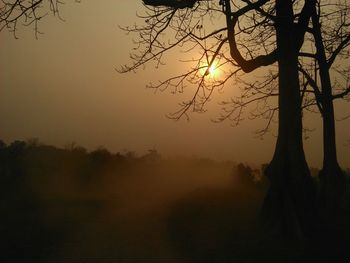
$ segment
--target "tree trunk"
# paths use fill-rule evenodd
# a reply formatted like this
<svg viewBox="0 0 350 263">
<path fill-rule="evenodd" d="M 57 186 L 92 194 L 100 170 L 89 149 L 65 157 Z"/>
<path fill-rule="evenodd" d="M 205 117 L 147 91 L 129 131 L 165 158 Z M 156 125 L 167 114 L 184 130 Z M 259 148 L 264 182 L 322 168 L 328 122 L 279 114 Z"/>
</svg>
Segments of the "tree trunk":
<svg viewBox="0 0 350 263">
<path fill-rule="evenodd" d="M 323 167 L 319 174 L 320 182 L 320 206 L 322 214 L 327 218 L 329 218 L 333 215 L 335 215 L 340 203 L 340 200 L 345 189 L 345 176 L 340 167 L 337 160 L 335 124 L 333 100 L 332 95 L 332 87 L 328 64 L 326 57 L 321 30 L 321 25 L 315 8 L 314 7 L 312 18 L 313 27 L 314 31 L 313 31 L 317 53 L 317 59 L 320 70 L 320 76 L 322 91 L 321 106 L 322 104 L 323 130 L 323 142 L 324 150 Z"/>
<path fill-rule="evenodd" d="M 278 54 L 279 82 L 279 121 L 278 136 L 274 155 L 272 160 L 265 172 L 270 181 L 270 187 L 264 201 L 263 210 L 263 218 L 268 227 L 272 229 L 278 234 L 284 235 L 292 238 L 303 239 L 310 226 L 314 209 L 314 198 L 315 194 L 313 181 L 310 174 L 304 155 L 302 138 L 302 124 L 301 101 L 298 71 L 298 51 L 295 28 L 293 24 L 293 11 L 292 0 L 276 0 L 276 30 Z"/>
</svg>

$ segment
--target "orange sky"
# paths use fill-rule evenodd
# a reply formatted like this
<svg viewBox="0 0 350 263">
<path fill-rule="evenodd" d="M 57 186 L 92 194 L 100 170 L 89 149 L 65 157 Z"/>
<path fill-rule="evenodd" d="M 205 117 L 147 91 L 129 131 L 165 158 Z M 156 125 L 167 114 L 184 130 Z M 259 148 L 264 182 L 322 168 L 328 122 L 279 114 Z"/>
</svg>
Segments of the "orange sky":
<svg viewBox="0 0 350 263">
<path fill-rule="evenodd" d="M 238 127 L 233 128 L 227 123 L 216 124 L 211 121 L 219 112 L 218 101 L 229 97 L 236 92 L 235 87 L 220 94 L 214 94 L 215 98 L 208 107 L 209 111 L 205 114 L 192 114 L 189 123 L 184 119 L 177 122 L 167 119 L 165 115 L 175 111 L 186 94 L 179 96 L 166 92 L 155 93 L 144 86 L 151 81 L 156 81 L 164 78 L 179 70 L 180 64 L 176 62 L 176 53 L 170 55 L 166 66 L 157 71 L 151 65 L 137 73 L 119 74 L 114 70 L 121 65 L 130 62 L 128 55 L 132 48 L 132 36 L 126 36 L 117 25 L 132 25 L 137 21 L 136 10 L 141 7 L 140 1 L 105 0 L 100 2 L 83 0 L 81 4 L 68 3 L 60 9 L 65 22 L 52 17 L 46 17 L 40 26 L 40 30 L 45 33 L 36 40 L 31 28 L 18 30 L 18 41 L 6 31 L 0 33 L 0 116 L 1 122 L 0 137 L 7 142 L 17 139 L 38 138 L 44 143 L 62 146 L 73 141 L 91 150 L 102 145 L 113 151 L 131 150 L 142 153 L 153 147 L 165 156 L 181 154 L 204 157 L 241 161 L 259 164 L 271 160 L 275 141 L 273 134 L 266 136 L 264 140 L 256 139 L 253 131 L 263 126 L 262 120 L 247 120 Z M 306 118 L 305 123 L 307 127 L 315 130 L 305 142 L 305 150 L 310 166 L 320 166 L 322 159 L 321 128 L 319 116 L 313 115 Z M 350 146 L 344 146 L 349 139 L 350 119 L 337 123 L 339 161 L 344 166 L 350 167 Z M 350 105 L 337 103 L 336 108 L 338 119 L 350 113 Z"/>
</svg>

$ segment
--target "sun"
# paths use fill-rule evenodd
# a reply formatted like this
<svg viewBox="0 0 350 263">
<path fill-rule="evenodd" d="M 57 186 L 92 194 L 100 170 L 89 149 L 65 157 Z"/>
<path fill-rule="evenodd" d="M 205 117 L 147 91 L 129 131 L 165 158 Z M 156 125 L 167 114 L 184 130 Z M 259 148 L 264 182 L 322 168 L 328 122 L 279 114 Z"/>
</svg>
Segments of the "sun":
<svg viewBox="0 0 350 263">
<path fill-rule="evenodd" d="M 215 64 L 214 62 L 211 66 L 207 67 L 206 73 L 205 73 L 210 80 L 218 80 L 218 78 L 219 78 L 221 74 L 220 75 L 221 68 L 220 70 L 219 65 L 217 61 Z"/>
<path fill-rule="evenodd" d="M 216 69 L 215 65 L 211 65 L 208 70 L 209 74 L 209 75 L 214 76 L 217 74 L 217 67 Z"/>
<path fill-rule="evenodd" d="M 212 65 L 208 67 L 209 66 L 204 66 L 200 69 L 200 73 L 208 78 L 212 79 L 218 77 L 220 69 L 219 71 L 217 64 L 218 63 L 213 63 Z"/>
</svg>

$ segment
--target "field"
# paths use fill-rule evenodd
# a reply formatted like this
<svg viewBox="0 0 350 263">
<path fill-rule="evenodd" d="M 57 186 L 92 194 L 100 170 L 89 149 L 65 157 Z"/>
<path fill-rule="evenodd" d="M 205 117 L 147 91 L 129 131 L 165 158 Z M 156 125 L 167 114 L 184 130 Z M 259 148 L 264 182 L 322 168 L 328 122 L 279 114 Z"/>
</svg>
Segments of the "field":
<svg viewBox="0 0 350 263">
<path fill-rule="evenodd" d="M 295 242 L 275 238 L 267 235 L 261 226 L 259 219 L 260 211 L 267 185 L 265 180 L 256 181 L 257 171 L 243 164 L 237 165 L 231 162 L 216 162 L 212 160 L 176 158 L 170 160 L 138 158 L 119 160 L 117 165 L 111 165 L 117 161 L 114 157 L 107 162 L 99 160 L 98 165 L 92 165 L 81 157 L 87 154 L 61 159 L 45 153 L 45 157 L 32 150 L 23 155 L 21 175 L 8 180 L 9 174 L 3 171 L 0 226 L 1 262 L 9 263 L 26 262 L 46 263 L 95 262 L 108 263 L 165 262 L 169 263 L 196 262 L 348 262 L 342 260 L 349 257 L 350 246 L 349 229 L 350 216 L 348 203 L 349 197 L 345 197 L 342 212 L 336 219 L 336 224 L 331 227 L 324 226 L 316 220 L 314 234 L 307 240 Z"/>
</svg>

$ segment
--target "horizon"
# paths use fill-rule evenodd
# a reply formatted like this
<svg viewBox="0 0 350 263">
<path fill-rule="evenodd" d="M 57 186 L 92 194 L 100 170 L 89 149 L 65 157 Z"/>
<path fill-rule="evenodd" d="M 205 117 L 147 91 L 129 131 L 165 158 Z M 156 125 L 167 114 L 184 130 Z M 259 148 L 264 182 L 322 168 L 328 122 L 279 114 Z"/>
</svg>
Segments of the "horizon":
<svg viewBox="0 0 350 263">
<path fill-rule="evenodd" d="M 164 154 L 156 148 L 149 147 L 149 148 L 143 151 L 135 151 L 131 149 L 123 149 L 114 151 L 108 148 L 108 146 L 102 145 L 97 146 L 94 148 L 87 148 L 77 142 L 69 142 L 63 145 L 56 145 L 48 144 L 44 142 L 37 138 L 28 138 L 24 140 L 14 140 L 10 142 L 6 142 L 0 138 L 0 142 L 4 142 L 7 147 L 16 142 L 24 142 L 27 146 L 32 147 L 53 147 L 58 150 L 71 151 L 76 149 L 79 150 L 83 150 L 86 154 L 90 154 L 96 151 L 105 150 L 112 155 L 117 155 L 126 156 L 129 154 L 134 154 L 134 157 L 137 159 L 144 157 L 152 151 L 154 151 L 159 154 L 160 160 L 168 161 L 175 160 L 185 160 L 190 161 L 207 160 L 211 162 L 222 163 L 232 163 L 233 166 L 240 164 L 247 165 L 260 170 L 263 166 L 269 163 L 264 163 L 248 162 L 240 160 L 234 159 L 220 159 L 213 157 L 189 154 Z M 349 172 L 350 166 L 345 166 L 341 168 L 343 168 L 344 172 Z M 322 167 L 309 166 L 310 170 L 314 169 L 321 170 Z"/>
<path fill-rule="evenodd" d="M 159 263 L 290 262 L 350 262 L 350 96 L 350 0 L 329 0 L 325 2 L 309 0 L 139 0 L 134 1 L 116 0 L 95 1 L 77 0 L 7 0 L 0 3 L 0 145 L 1 238 L 1 263 L 41 262 L 132 263 L 148 262 Z"/>
<path fill-rule="evenodd" d="M 276 123 L 263 140 L 256 138 L 255 131 L 265 126 L 265 120 L 250 120 L 247 115 L 244 120 L 238 127 L 231 127 L 231 122 L 213 123 L 220 111 L 219 102 L 233 96 L 238 90 L 234 87 L 228 87 L 223 91 L 215 93 L 205 114 L 191 114 L 189 123 L 185 118 L 175 121 L 169 119 L 165 116 L 178 110 L 178 104 L 187 98 L 187 93 L 174 95 L 169 91 L 155 93 L 145 87 L 151 81 L 155 83 L 182 69 L 183 65 L 177 61 L 183 57 L 184 53 L 172 52 L 168 57 L 166 65 L 157 69 L 152 64 L 136 73 L 119 74 L 114 69 L 131 62 L 128 55 L 132 50 L 132 36 L 125 35 L 118 27 L 143 22 L 134 15 L 142 10 L 141 1 L 129 2 L 108 0 L 98 5 L 85 1 L 78 4 L 69 2 L 60 7 L 63 21 L 48 15 L 39 25 L 40 31 L 45 33 L 36 39 L 30 27 L 19 28 L 16 39 L 7 31 L 1 32 L 0 68 L 1 76 L 0 118 L 3 124 L 0 135 L 5 141 L 22 140 L 29 138 L 37 138 L 45 143 L 60 146 L 74 141 L 89 149 L 103 145 L 113 152 L 125 149 L 141 152 L 154 147 L 166 155 L 179 154 L 183 153 L 222 160 L 238 159 L 247 162 L 266 163 L 271 161 L 276 141 Z M 304 147 L 308 164 L 313 167 L 320 167 L 322 163 L 322 132 L 321 117 L 317 114 L 307 114 L 304 119 L 304 127 L 312 131 L 304 135 Z M 349 119 L 336 122 L 338 159 L 341 166 L 350 166 L 349 128 Z M 336 118 L 340 119 L 350 114 L 350 104 L 345 102 L 336 102 Z"/>
</svg>

